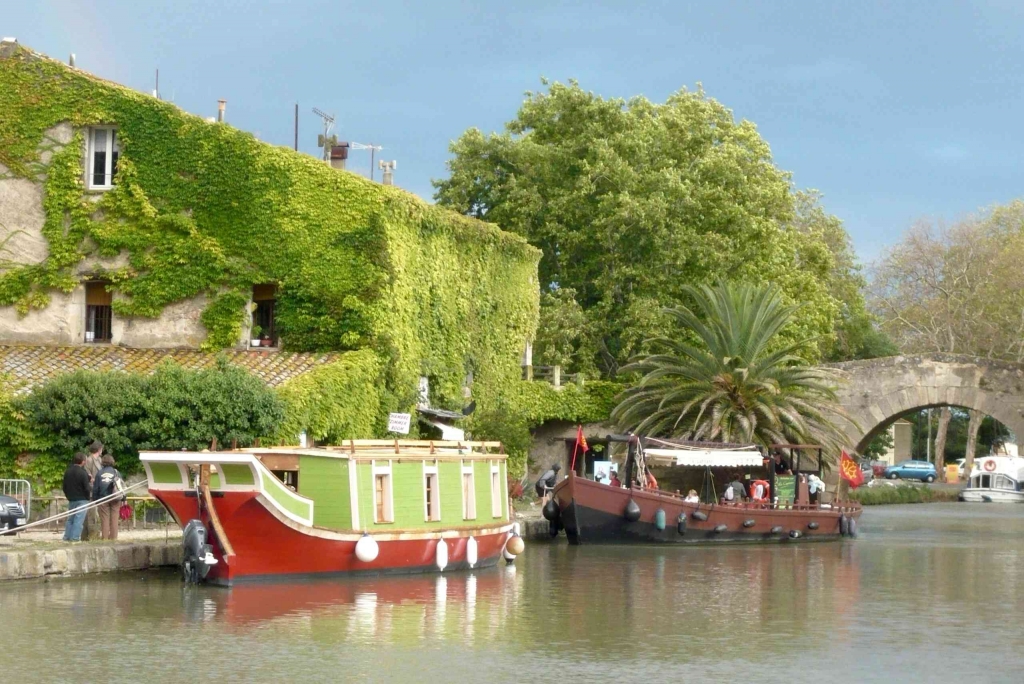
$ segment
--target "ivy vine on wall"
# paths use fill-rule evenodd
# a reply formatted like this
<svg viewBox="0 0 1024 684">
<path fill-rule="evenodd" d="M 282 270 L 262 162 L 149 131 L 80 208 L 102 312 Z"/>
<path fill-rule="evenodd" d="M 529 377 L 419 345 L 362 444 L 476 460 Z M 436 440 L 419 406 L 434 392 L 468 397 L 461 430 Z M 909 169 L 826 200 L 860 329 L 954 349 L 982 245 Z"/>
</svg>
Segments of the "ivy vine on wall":
<svg viewBox="0 0 1024 684">
<path fill-rule="evenodd" d="M 0 57 L 0 162 L 10 175 L 44 183 L 45 236 L 50 248 L 45 261 L 0 269 L 0 306 L 14 306 L 20 314 L 48 306 L 52 292 L 77 288 L 85 270 L 108 281 L 116 316 L 157 318 L 169 304 L 205 295 L 201 320 L 207 331 L 205 348 L 212 350 L 240 343 L 252 286 L 277 282 L 276 327 L 288 349 L 299 351 L 343 351 L 372 349 L 378 359 L 372 384 L 376 413 L 372 422 L 357 409 L 347 424 L 380 432 L 388 411 L 412 408 L 419 376 L 430 376 L 433 405 L 461 409 L 466 376 L 473 374 L 473 395 L 482 409 L 496 406 L 502 393 L 518 383 L 523 343 L 534 336 L 538 305 L 537 266 L 539 250 L 493 226 L 425 203 L 400 189 L 375 184 L 355 174 L 334 170 L 312 157 L 267 144 L 228 125 L 211 123 L 149 96 L 97 78 L 16 45 Z M 114 188 L 101 194 L 86 191 L 83 180 L 84 129 L 99 124 L 116 125 L 121 152 Z M 75 128 L 72 141 L 55 147 L 47 132 L 66 122 Z"/>
</svg>

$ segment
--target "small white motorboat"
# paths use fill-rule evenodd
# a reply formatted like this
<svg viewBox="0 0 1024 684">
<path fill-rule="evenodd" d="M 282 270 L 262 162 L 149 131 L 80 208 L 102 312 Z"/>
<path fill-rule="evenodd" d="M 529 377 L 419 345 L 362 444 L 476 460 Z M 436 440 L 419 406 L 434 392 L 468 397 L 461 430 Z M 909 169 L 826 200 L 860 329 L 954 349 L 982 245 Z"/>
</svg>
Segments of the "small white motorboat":
<svg viewBox="0 0 1024 684">
<path fill-rule="evenodd" d="M 1024 458 L 1013 456 L 993 456 L 989 455 L 975 461 L 967 488 L 962 491 L 961 498 L 968 502 L 1024 503 Z"/>
</svg>

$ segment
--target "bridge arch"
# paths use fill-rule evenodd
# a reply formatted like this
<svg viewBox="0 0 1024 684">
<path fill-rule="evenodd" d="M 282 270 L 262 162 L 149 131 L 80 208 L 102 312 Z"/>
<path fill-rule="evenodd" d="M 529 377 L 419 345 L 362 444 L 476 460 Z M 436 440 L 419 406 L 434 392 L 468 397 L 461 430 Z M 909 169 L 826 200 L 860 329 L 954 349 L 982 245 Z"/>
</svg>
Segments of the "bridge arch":
<svg viewBox="0 0 1024 684">
<path fill-rule="evenodd" d="M 839 400 L 852 421 L 840 421 L 850 443 L 859 452 L 863 451 L 874 437 L 900 416 L 925 408 L 952 406 L 976 410 L 1001 422 L 1020 438 L 1024 438 L 1024 365 L 994 361 L 970 356 L 946 354 L 896 356 L 828 365 L 838 371 L 842 381 L 837 392 Z"/>
</svg>

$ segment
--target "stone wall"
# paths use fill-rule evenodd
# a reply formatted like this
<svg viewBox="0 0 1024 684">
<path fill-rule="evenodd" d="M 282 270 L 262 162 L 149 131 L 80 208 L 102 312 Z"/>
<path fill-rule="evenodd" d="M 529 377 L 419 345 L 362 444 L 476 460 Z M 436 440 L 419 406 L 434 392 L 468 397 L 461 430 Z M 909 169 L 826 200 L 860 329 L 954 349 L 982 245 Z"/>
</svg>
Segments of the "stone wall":
<svg viewBox="0 0 1024 684">
<path fill-rule="evenodd" d="M 0 550 L 0 580 L 29 579 L 51 576 L 71 576 L 87 574 L 180 565 L 182 553 L 181 539 L 175 539 L 173 543 L 151 542 L 113 545 L 109 544 L 102 545 L 86 544 L 41 550 Z"/>
<path fill-rule="evenodd" d="M 551 421 L 540 426 L 534 430 L 528 465 L 529 483 L 531 487 L 534 481 L 554 463 L 560 464 L 562 468 L 561 475 L 567 474 L 569 467 L 569 458 L 567 454 L 566 439 L 575 439 L 578 424 L 562 421 Z M 607 435 L 615 432 L 609 424 L 602 423 L 583 424 L 584 434 L 589 443 L 603 441 Z M 621 445 L 622 457 L 613 460 L 624 461 L 625 445 Z"/>
<path fill-rule="evenodd" d="M 39 148 L 39 161 L 34 179 L 18 178 L 0 164 L 0 271 L 7 265 L 36 264 L 48 256 L 48 244 L 42 233 L 45 217 L 43 206 L 45 180 L 49 159 L 73 140 L 74 130 L 70 124 L 64 123 L 47 130 Z M 22 317 L 12 306 L 0 307 L 0 344 L 53 345 L 63 346 L 85 344 L 85 293 L 83 284 L 70 293 L 52 292 L 48 307 L 33 310 Z M 158 319 L 114 317 L 111 328 L 112 344 L 138 348 L 197 348 L 206 337 L 206 331 L 199 318 L 208 298 L 200 296 L 167 306 Z M 127 258 L 123 255 L 112 259 L 87 258 L 75 270 L 83 282 L 98 271 L 118 268 L 127 264 Z M 83 149 L 83 174 L 85 153 Z"/>
</svg>

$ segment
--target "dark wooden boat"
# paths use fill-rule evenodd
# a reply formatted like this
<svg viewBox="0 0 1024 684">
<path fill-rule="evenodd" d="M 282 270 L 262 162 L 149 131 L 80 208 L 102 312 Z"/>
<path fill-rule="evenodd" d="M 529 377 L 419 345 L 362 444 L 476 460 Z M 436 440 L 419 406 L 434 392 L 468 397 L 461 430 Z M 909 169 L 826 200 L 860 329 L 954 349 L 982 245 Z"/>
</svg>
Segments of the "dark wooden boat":
<svg viewBox="0 0 1024 684">
<path fill-rule="evenodd" d="M 811 503 L 805 482 L 799 481 L 815 471 L 792 469 L 798 481 L 794 501 L 777 501 L 774 469 L 768 467 L 768 459 L 751 455 L 751 451 L 703 449 L 700 455 L 688 455 L 685 445 L 679 444 L 679 465 L 685 466 L 690 462 L 704 463 L 690 467 L 735 468 L 755 462 L 767 470 L 771 493 L 764 501 L 727 502 L 717 499 L 688 504 L 680 494 L 638 486 L 637 471 L 643 472 L 643 450 L 640 438 L 629 436 L 630 447 L 624 482 L 633 483 L 630 487 L 608 485 L 579 476 L 574 471 L 554 487 L 553 497 L 558 509 L 552 526 L 564 528 L 570 543 L 639 543 L 650 542 L 705 543 L 748 541 L 810 541 L 838 539 L 845 535 L 854 536 L 862 508 L 857 502 Z M 651 449 L 661 455 L 674 449 Z M 820 473 L 820 457 L 815 470 Z M 777 445 L 781 447 L 795 447 L 799 445 Z"/>
</svg>

